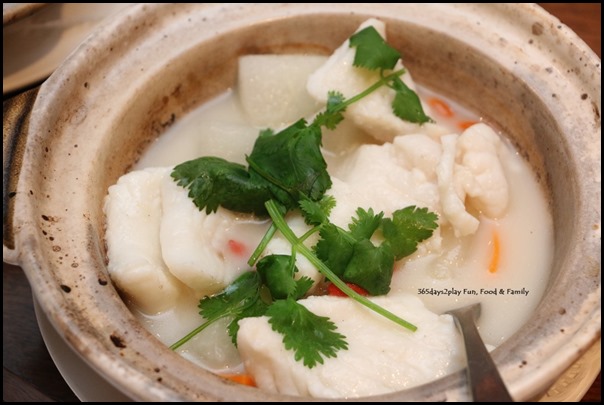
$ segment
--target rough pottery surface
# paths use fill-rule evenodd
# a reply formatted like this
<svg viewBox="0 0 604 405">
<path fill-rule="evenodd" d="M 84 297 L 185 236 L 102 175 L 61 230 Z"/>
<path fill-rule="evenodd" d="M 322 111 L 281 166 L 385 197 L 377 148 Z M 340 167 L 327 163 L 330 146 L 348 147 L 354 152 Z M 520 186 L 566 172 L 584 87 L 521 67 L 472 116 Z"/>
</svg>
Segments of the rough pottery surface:
<svg viewBox="0 0 604 405">
<path fill-rule="evenodd" d="M 573 33 L 540 8 L 529 4 L 468 4 L 400 5 L 351 4 L 344 10 L 338 4 L 270 4 L 238 5 L 216 4 L 141 4 L 133 6 L 94 33 L 41 87 L 32 110 L 27 130 L 7 144 L 17 145 L 9 172 L 15 175 L 4 197 L 10 196 L 5 214 L 12 225 L 4 236 L 4 259 L 23 267 L 42 309 L 67 342 L 97 371 L 133 399 L 160 401 L 192 400 L 213 401 L 310 401 L 272 394 L 226 381 L 176 355 L 153 337 L 133 317 L 111 283 L 106 268 L 102 203 L 108 187 L 132 166 L 150 142 L 189 111 L 235 84 L 237 56 L 252 53 L 329 53 L 369 16 L 386 20 L 391 44 L 404 51 L 405 61 L 417 81 L 479 112 L 506 132 L 533 167 L 549 197 L 555 230 L 554 264 L 547 292 L 529 323 L 493 352 L 494 359 L 514 399 L 527 400 L 539 395 L 600 336 L 601 111 L 601 60 Z M 402 392 L 369 398 L 373 400 L 466 400 L 467 388 L 463 371 L 434 382 Z"/>
</svg>

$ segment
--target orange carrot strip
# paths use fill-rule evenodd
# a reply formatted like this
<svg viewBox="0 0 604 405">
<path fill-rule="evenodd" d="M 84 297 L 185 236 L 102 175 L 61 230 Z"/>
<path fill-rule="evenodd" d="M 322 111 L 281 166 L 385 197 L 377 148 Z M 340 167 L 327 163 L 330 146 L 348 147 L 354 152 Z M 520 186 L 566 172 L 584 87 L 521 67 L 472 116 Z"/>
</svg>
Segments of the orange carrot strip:
<svg viewBox="0 0 604 405">
<path fill-rule="evenodd" d="M 489 270 L 491 274 L 497 272 L 499 264 L 500 258 L 500 243 L 499 236 L 496 230 L 493 233 L 493 252 L 489 266 Z"/>
<path fill-rule="evenodd" d="M 454 114 L 450 107 L 449 106 L 446 102 L 438 98 L 433 97 L 428 100 L 428 104 L 434 109 L 436 113 L 442 116 L 447 117 L 452 117 Z"/>
<path fill-rule="evenodd" d="M 249 386 L 254 387 L 256 386 L 255 382 L 251 376 L 247 374 L 221 374 L 221 378 L 222 377 L 240 384 Z"/>
<path fill-rule="evenodd" d="M 478 121 L 475 121 L 470 120 L 466 121 L 461 121 L 457 124 L 460 129 L 463 130 L 467 129 L 469 127 L 478 123 Z"/>
<path fill-rule="evenodd" d="M 246 254 L 246 248 L 244 244 L 235 240 L 231 239 L 228 242 L 228 246 L 231 252 L 235 254 L 236 255 L 241 256 Z"/>
<path fill-rule="evenodd" d="M 329 283 L 327 290 L 328 294 L 328 295 L 332 296 L 347 297 L 347 295 L 336 286 L 332 283 Z M 348 288 L 349 287 L 359 294 L 363 296 L 369 296 L 368 292 L 361 287 L 355 284 L 347 282 Z"/>
</svg>

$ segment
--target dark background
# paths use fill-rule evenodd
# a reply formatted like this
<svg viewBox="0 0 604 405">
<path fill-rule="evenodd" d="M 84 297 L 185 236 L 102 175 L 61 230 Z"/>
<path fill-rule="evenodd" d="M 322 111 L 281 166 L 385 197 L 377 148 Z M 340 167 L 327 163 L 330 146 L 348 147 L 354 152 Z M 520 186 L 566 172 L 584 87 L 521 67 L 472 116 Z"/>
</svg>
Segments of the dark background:
<svg viewBox="0 0 604 405">
<path fill-rule="evenodd" d="M 20 268 L 3 263 L 3 401 L 28 401 L 32 402 L 47 401 L 74 402 L 78 401 L 59 373 L 47 351 L 39 331 L 34 312 L 31 291 L 25 277 Z M 572 29 L 601 57 L 601 3 L 538 3 Z M 601 375 L 599 374 L 592 386 L 583 398 L 581 402 L 601 402 Z"/>
</svg>

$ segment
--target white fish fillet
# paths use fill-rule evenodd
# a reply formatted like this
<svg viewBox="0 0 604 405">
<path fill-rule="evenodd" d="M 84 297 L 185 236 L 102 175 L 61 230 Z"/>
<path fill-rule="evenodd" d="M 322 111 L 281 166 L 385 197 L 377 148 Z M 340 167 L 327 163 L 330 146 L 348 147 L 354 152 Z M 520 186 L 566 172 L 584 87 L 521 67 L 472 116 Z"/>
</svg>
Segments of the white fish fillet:
<svg viewBox="0 0 604 405">
<path fill-rule="evenodd" d="M 420 385 L 460 369 L 463 363 L 463 348 L 451 317 L 447 315 L 437 315 L 426 309 L 418 298 L 409 294 L 394 295 L 371 298 L 374 302 L 415 324 L 419 330 L 411 332 L 367 309 L 349 298 L 322 296 L 312 297 L 298 301 L 317 315 L 329 317 L 337 326 L 337 331 L 345 336 L 349 346 L 347 350 L 338 351 L 337 358 L 328 358 L 312 369 L 305 367 L 302 362 L 295 360 L 293 352 L 285 349 L 282 343 L 282 335 L 272 330 L 267 317 L 241 319 L 238 337 L 238 347 L 246 368 L 260 388 L 285 394 L 329 398 L 350 398 L 390 392 Z"/>
<path fill-rule="evenodd" d="M 196 207 L 188 196 L 188 190 L 178 185 L 167 175 L 161 185 L 162 216 L 160 232 L 161 250 L 164 261 L 173 275 L 193 290 L 196 296 L 201 297 L 219 292 L 232 282 L 243 272 L 249 268 L 246 263 L 248 256 L 233 256 L 229 251 L 229 241 L 238 233 L 232 229 L 237 228 L 239 223 L 237 214 L 228 210 L 220 208 L 215 213 L 207 214 Z M 253 240 L 248 243 L 255 246 Z"/>
<path fill-rule="evenodd" d="M 464 189 L 460 187 L 456 187 L 454 176 L 456 164 L 455 160 L 458 135 L 452 134 L 441 137 L 443 148 L 443 153 L 440 161 L 437 167 L 438 187 L 440 200 L 442 207 L 442 212 L 446 219 L 451 223 L 455 230 L 456 236 L 465 236 L 475 233 L 479 225 L 479 221 L 473 216 L 466 211 L 465 202 L 465 193 Z"/>
<path fill-rule="evenodd" d="M 180 282 L 170 274 L 162 258 L 159 237 L 161 209 L 160 184 L 170 169 L 154 168 L 129 173 L 121 177 L 116 184 L 110 187 L 104 205 L 107 226 L 105 238 L 108 250 L 108 270 L 112 279 L 121 290 L 145 313 L 156 313 L 167 309 L 174 305 L 183 288 Z"/>
<path fill-rule="evenodd" d="M 348 107 L 345 116 L 353 120 L 355 124 L 380 141 L 391 141 L 395 136 L 408 134 L 423 133 L 436 137 L 447 131 L 439 125 L 428 123 L 421 125 L 405 121 L 394 115 L 391 105 L 396 92 L 387 87 L 382 87 Z M 356 50 L 349 46 L 350 41 L 346 40 L 329 58 L 326 63 L 314 72 L 309 78 L 307 85 L 308 92 L 317 100 L 326 103 L 328 91 L 334 90 L 341 92 L 347 99 L 365 90 L 380 79 L 379 71 L 371 71 L 353 66 L 354 57 Z M 369 19 L 362 24 L 357 31 L 372 25 L 384 39 L 385 37 L 385 23 L 376 19 Z M 401 78 L 410 89 L 415 90 L 415 85 L 410 75 L 407 71 Z M 393 70 L 401 69 L 404 65 L 399 61 Z M 428 107 L 423 105 L 425 111 L 429 116 L 430 112 Z"/>
<path fill-rule="evenodd" d="M 465 130 L 458 139 L 457 153 L 460 164 L 456 169 L 456 182 L 461 183 L 469 199 L 469 203 L 488 217 L 495 218 L 502 216 L 507 209 L 509 197 L 509 187 L 499 156 L 499 151 L 503 146 L 499 137 L 490 126 L 480 123 L 472 126 Z"/>
</svg>

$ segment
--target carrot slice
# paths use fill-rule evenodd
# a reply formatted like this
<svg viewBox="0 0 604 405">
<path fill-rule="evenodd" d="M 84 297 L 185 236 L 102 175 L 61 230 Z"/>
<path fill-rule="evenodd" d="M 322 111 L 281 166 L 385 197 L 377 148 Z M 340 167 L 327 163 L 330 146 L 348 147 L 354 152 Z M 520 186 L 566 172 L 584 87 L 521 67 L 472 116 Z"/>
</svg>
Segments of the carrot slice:
<svg viewBox="0 0 604 405">
<path fill-rule="evenodd" d="M 333 283 L 329 283 L 327 290 L 328 295 L 333 296 L 343 297 L 347 297 L 348 296 L 335 285 Z M 349 287 L 353 290 L 359 294 L 363 296 L 369 296 L 368 292 L 361 287 L 355 284 L 351 283 L 346 283 L 348 287 Z"/>
<path fill-rule="evenodd" d="M 500 258 L 500 240 L 497 231 L 493 231 L 493 250 L 491 258 L 489 265 L 489 273 L 493 273 L 497 272 L 499 264 Z"/>
<path fill-rule="evenodd" d="M 444 117 L 452 117 L 454 114 L 449 105 L 444 101 L 438 98 L 434 97 L 433 97 L 428 100 L 428 104 L 434 109 L 435 113 L 436 113 Z"/>
<path fill-rule="evenodd" d="M 458 126 L 461 130 L 465 130 L 470 127 L 478 123 L 477 121 L 469 120 L 467 121 L 461 121 L 457 124 Z"/>
<path fill-rule="evenodd" d="M 229 240 L 228 241 L 228 246 L 231 252 L 234 254 L 238 256 L 242 256 L 246 254 L 246 246 L 242 243 L 232 239 L 231 239 Z"/>
<path fill-rule="evenodd" d="M 255 381 L 254 380 L 250 375 L 246 374 L 221 374 L 221 377 L 225 378 L 234 382 L 244 385 L 250 386 L 252 387 L 256 387 Z"/>
</svg>

